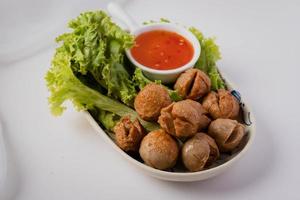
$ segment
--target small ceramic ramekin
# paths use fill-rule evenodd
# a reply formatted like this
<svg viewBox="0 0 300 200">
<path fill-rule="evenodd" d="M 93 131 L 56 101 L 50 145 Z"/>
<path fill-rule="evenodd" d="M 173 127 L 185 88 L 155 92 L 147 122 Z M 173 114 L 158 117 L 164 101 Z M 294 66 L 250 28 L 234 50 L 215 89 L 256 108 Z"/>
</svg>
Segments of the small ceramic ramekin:
<svg viewBox="0 0 300 200">
<path fill-rule="evenodd" d="M 182 36 L 190 42 L 193 48 L 194 52 L 192 59 L 188 63 L 175 69 L 167 70 L 161 70 L 153 69 L 143 65 L 135 60 L 131 54 L 130 49 L 126 51 L 127 56 L 134 65 L 142 69 L 143 73 L 151 80 L 160 80 L 164 83 L 170 83 L 175 81 L 179 74 L 188 69 L 193 67 L 199 57 L 201 52 L 201 48 L 199 42 L 195 36 L 191 32 L 185 28 L 176 24 L 170 23 L 155 23 L 153 24 L 140 26 L 134 21 L 118 3 L 114 2 L 110 2 L 107 7 L 109 13 L 113 17 L 123 22 L 127 27 L 131 34 L 137 36 L 142 33 L 155 30 L 164 30 L 177 33 Z"/>
<path fill-rule="evenodd" d="M 161 70 L 153 69 L 143 65 L 137 61 L 135 59 L 132 55 L 130 49 L 126 51 L 126 53 L 131 62 L 136 66 L 142 69 L 142 70 L 146 77 L 147 77 L 152 80 L 160 80 L 164 83 L 169 83 L 174 82 L 179 75 L 181 73 L 188 69 L 193 67 L 199 57 L 201 52 L 201 48 L 199 42 L 195 36 L 189 31 L 185 28 L 175 24 L 167 23 L 157 23 L 153 24 L 142 26 L 138 28 L 131 33 L 136 36 L 137 36 L 145 32 L 156 30 L 163 30 L 167 31 L 174 32 L 182 36 L 190 42 L 192 46 L 194 51 L 192 59 L 189 62 L 182 66 L 175 69 L 167 70 Z"/>
</svg>

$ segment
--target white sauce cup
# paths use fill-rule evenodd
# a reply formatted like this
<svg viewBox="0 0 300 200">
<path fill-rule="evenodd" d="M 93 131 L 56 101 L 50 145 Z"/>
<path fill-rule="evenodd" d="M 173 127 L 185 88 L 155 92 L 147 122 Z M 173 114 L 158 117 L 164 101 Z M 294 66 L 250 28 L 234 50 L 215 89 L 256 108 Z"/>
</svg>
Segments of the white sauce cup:
<svg viewBox="0 0 300 200">
<path fill-rule="evenodd" d="M 137 36 L 145 32 L 156 30 L 163 30 L 167 31 L 174 32 L 182 36 L 191 43 L 194 51 L 192 59 L 184 65 L 174 69 L 167 70 L 163 70 L 153 69 L 146 66 L 138 62 L 132 55 L 130 49 L 127 50 L 126 53 L 131 62 L 137 67 L 141 69 L 146 77 L 152 80 L 160 80 L 164 83 L 171 83 L 175 81 L 179 74 L 194 66 L 199 57 L 201 52 L 201 48 L 198 40 L 190 31 L 183 27 L 175 24 L 169 23 L 157 23 L 148 25 L 138 26 L 125 11 L 121 8 L 119 4 L 113 2 L 108 4 L 108 10 L 111 15 L 125 23 L 129 29 L 129 30 L 133 35 Z"/>
</svg>

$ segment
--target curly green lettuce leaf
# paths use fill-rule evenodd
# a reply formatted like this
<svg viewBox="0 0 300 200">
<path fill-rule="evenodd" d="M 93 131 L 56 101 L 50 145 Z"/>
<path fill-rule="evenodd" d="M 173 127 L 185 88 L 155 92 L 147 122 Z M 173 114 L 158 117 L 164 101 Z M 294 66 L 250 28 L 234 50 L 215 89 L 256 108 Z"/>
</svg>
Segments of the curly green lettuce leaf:
<svg viewBox="0 0 300 200">
<path fill-rule="evenodd" d="M 56 49 L 56 52 L 52 61 L 51 67 L 47 73 L 45 78 L 47 83 L 47 86 L 51 94 L 49 98 L 50 109 L 54 115 L 61 115 L 66 108 L 64 105 L 64 101 L 70 100 L 74 105 L 77 110 L 90 110 L 97 109 L 109 112 L 117 115 L 121 117 L 128 115 L 133 119 L 139 118 L 137 113 L 129 107 L 87 86 L 80 81 L 74 74 L 72 70 L 72 56 L 67 52 L 63 46 Z M 144 121 L 139 119 L 142 125 L 148 130 L 154 130 L 158 128 L 157 124 Z"/>
<path fill-rule="evenodd" d="M 137 86 L 140 90 L 142 89 L 148 84 L 152 83 L 154 82 L 145 77 L 141 69 L 140 68 L 136 68 L 134 72 L 133 79 L 133 81 L 136 87 Z M 155 81 L 155 82 L 160 84 L 160 81 Z"/>
<path fill-rule="evenodd" d="M 212 85 L 212 89 L 215 90 L 223 88 L 225 88 L 225 84 L 220 74 L 217 69 L 216 64 L 216 63 L 220 58 L 221 60 L 221 55 L 219 49 L 219 48 L 215 43 L 214 38 L 205 38 L 203 34 L 197 29 L 193 27 L 192 26 L 189 30 L 194 34 L 199 41 L 199 42 L 201 46 L 201 53 L 199 58 L 195 65 L 195 68 L 197 68 L 203 71 L 208 74 L 211 80 Z"/>
<path fill-rule="evenodd" d="M 176 102 L 179 101 L 183 100 L 183 98 L 180 94 L 179 96 L 179 93 L 175 90 L 168 89 L 169 97 L 170 95 L 171 100 Z"/>
<path fill-rule="evenodd" d="M 93 109 L 91 110 L 92 109 L 88 110 L 88 111 L 92 116 L 99 124 L 103 125 L 106 131 L 112 131 L 117 122 L 122 118 L 114 113 L 109 112 L 104 110 L 100 110 L 96 108 Z"/>
<path fill-rule="evenodd" d="M 109 16 L 102 11 L 96 11 L 94 12 L 86 12 L 81 14 L 75 19 L 69 22 L 69 26 L 72 30 L 72 32 L 63 34 L 57 38 L 57 42 L 60 42 L 65 51 L 71 58 L 71 67 L 73 71 L 85 75 L 88 73 L 92 74 L 94 78 L 101 86 L 107 90 L 107 95 L 119 99 L 127 105 L 131 104 L 136 94 L 136 92 L 131 79 L 124 66 L 124 51 L 132 46 L 134 42 L 134 37 L 112 22 Z"/>
<path fill-rule="evenodd" d="M 170 20 L 169 20 L 165 18 L 160 18 L 160 20 L 159 21 L 151 20 L 143 22 L 144 25 L 146 25 L 158 23 L 170 23 Z"/>
<path fill-rule="evenodd" d="M 113 129 L 116 124 L 120 119 L 120 117 L 116 115 L 116 114 L 101 110 L 99 113 L 98 118 L 98 119 L 103 125 L 107 130 L 113 130 Z"/>
<path fill-rule="evenodd" d="M 123 55 L 121 51 L 121 48 L 120 44 L 116 41 L 111 41 L 110 44 L 110 48 L 111 56 L 110 63 L 104 67 L 102 72 L 103 78 L 105 81 L 107 85 L 108 91 L 108 95 L 116 98 L 120 97 L 124 103 L 125 103 L 130 105 L 136 95 L 136 91 L 132 80 L 129 74 L 122 64 L 121 63 L 117 61 L 120 59 L 120 55 Z"/>
<path fill-rule="evenodd" d="M 140 90 L 144 88 L 147 84 L 151 83 L 155 83 L 160 84 L 162 85 L 160 80 L 155 80 L 154 82 L 150 80 L 146 77 L 145 76 L 140 68 L 136 68 L 133 77 L 133 81 L 137 87 L 139 87 Z M 169 88 L 163 85 L 168 91 L 169 95 L 172 100 L 173 101 L 177 101 L 175 102 L 182 100 L 183 98 L 179 95 L 177 91 L 169 89 Z"/>
</svg>

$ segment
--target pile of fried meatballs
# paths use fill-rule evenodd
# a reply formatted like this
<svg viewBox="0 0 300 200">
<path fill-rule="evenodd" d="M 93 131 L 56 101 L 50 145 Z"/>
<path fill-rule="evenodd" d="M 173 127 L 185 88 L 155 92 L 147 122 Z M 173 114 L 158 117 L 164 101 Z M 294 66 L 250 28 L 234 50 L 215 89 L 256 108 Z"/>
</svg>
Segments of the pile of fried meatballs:
<svg viewBox="0 0 300 200">
<path fill-rule="evenodd" d="M 189 69 L 181 74 L 176 81 L 173 88 L 182 96 L 184 100 L 173 103 L 166 88 L 159 84 L 152 83 L 145 86 L 137 95 L 134 102 L 134 107 L 140 118 L 146 121 L 156 122 L 160 125 L 160 129 L 147 133 L 138 120 L 131 121 L 129 117 L 122 118 L 114 127 L 115 139 L 117 145 L 126 152 L 138 152 L 144 163 L 156 169 L 165 170 L 172 169 L 180 159 L 186 169 L 192 172 L 200 171 L 209 167 L 220 158 L 220 153 L 229 153 L 235 150 L 239 145 L 245 135 L 245 127 L 238 120 L 240 109 L 239 103 L 235 97 L 228 91 L 224 89 L 220 89 L 216 91 L 211 91 L 211 80 L 205 73 L 198 69 Z"/>
</svg>

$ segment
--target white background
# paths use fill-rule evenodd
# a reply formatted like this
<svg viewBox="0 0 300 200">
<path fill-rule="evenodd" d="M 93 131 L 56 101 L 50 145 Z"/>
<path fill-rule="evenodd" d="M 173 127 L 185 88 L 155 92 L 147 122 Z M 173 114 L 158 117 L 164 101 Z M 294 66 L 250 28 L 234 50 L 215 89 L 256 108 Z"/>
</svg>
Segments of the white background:
<svg viewBox="0 0 300 200">
<path fill-rule="evenodd" d="M 236 0 L 222 1 L 213 0 L 175 1 L 148 0 L 127 2 L 125 8 L 138 22 L 165 17 L 177 22 L 198 27 L 208 36 L 216 36 L 224 58 L 217 64 L 238 87 L 243 96 L 253 108 L 257 121 L 257 135 L 251 149 L 232 169 L 214 179 L 193 183 L 175 183 L 162 181 L 146 176 L 129 164 L 96 134 L 81 115 L 70 108 L 60 119 L 50 116 L 47 104 L 48 93 L 43 79 L 49 65 L 55 46 L 53 40 L 56 35 L 65 31 L 65 24 L 71 18 L 88 9 L 104 9 L 106 2 L 93 0 L 60 1 L 32 0 L 21 1 L 13 0 L 0 0 L 0 117 L 3 123 L 5 142 L 7 146 L 9 162 L 8 186 L 5 194 L 7 199 L 28 200 L 135 199 L 231 199 L 300 199 L 300 175 L 299 171 L 300 159 L 300 119 L 299 115 L 300 57 L 300 1 L 240 1 Z"/>
</svg>

